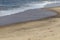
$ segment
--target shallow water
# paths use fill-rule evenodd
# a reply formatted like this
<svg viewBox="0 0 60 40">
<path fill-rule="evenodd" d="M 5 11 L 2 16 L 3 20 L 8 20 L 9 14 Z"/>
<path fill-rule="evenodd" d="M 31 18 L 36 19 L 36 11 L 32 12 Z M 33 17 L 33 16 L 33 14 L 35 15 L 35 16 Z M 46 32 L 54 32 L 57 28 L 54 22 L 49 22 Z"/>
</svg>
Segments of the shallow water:
<svg viewBox="0 0 60 40">
<path fill-rule="evenodd" d="M 24 22 L 28 21 L 41 19 L 50 17 L 55 16 L 58 14 L 56 13 L 55 12 L 44 9 L 32 9 L 30 10 L 29 10 L 15 14 L 2 17 L 0 17 L 0 25 L 7 25 L 20 22 Z"/>
</svg>

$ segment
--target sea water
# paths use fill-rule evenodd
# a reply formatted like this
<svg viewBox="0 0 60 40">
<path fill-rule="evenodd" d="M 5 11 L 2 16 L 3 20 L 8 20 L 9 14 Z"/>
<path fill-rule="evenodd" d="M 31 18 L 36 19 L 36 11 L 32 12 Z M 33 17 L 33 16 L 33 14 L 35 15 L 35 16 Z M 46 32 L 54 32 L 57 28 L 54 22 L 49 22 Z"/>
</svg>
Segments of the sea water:
<svg viewBox="0 0 60 40">
<path fill-rule="evenodd" d="M 4 16 L 14 14 L 21 12 L 23 12 L 27 10 L 39 8 L 50 7 L 51 5 L 50 4 L 54 4 L 59 3 L 60 4 L 59 0 L 55 1 L 57 0 L 0 0 L 0 16 Z M 47 7 L 47 5 L 48 5 L 48 6 Z M 50 6 L 49 7 L 49 5 L 50 5 Z M 52 5 L 52 6 L 53 6 L 54 5 Z"/>
</svg>

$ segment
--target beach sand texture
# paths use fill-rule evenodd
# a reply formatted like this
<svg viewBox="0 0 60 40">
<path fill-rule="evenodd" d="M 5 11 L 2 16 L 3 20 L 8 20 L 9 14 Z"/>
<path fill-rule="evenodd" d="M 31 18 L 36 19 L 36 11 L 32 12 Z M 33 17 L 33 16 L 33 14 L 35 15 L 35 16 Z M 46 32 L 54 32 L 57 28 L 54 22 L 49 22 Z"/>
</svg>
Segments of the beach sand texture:
<svg viewBox="0 0 60 40">
<path fill-rule="evenodd" d="M 60 8 L 60 7 L 57 7 L 53 8 L 49 8 L 49 10 L 56 11 L 54 12 L 58 13 L 58 15 L 54 17 L 48 18 L 41 20 L 32 21 L 23 23 L 19 23 L 5 26 L 4 27 L 0 27 L 0 40 L 60 40 L 60 14 L 59 16 L 60 10 L 59 12 Z"/>
</svg>

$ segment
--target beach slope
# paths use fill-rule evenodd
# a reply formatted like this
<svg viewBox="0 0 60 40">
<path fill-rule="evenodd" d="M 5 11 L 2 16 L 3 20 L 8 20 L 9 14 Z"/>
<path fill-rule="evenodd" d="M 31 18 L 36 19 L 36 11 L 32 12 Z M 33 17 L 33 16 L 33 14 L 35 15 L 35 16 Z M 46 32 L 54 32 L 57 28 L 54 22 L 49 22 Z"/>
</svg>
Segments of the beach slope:
<svg viewBox="0 0 60 40">
<path fill-rule="evenodd" d="M 49 18 L 48 18 L 41 20 L 32 21 L 23 23 L 19 23 L 6 26 L 0 28 L 0 40 L 60 40 L 60 15 L 57 15 L 57 16 Z M 60 14 L 60 10 L 59 12 L 60 8 L 60 7 L 56 7 L 54 8 L 49 8 L 49 10 L 51 10 L 57 13 L 58 14 Z"/>
</svg>

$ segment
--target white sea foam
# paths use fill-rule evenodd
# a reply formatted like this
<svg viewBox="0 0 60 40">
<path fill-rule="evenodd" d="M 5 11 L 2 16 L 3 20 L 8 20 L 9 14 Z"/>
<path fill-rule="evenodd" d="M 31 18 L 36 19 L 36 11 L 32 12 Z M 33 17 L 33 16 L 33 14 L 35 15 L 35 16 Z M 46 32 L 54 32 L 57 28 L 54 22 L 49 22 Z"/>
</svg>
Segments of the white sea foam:
<svg viewBox="0 0 60 40">
<path fill-rule="evenodd" d="M 35 3 L 26 4 L 27 6 L 22 7 L 9 10 L 1 10 L 0 12 L 0 16 L 4 16 L 14 14 L 21 12 L 23 12 L 30 9 L 43 8 L 46 6 L 44 5 L 56 3 L 60 3 L 59 1 L 44 1 L 40 3 L 39 2 Z"/>
</svg>

